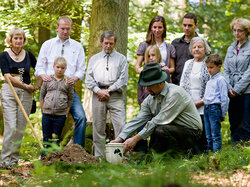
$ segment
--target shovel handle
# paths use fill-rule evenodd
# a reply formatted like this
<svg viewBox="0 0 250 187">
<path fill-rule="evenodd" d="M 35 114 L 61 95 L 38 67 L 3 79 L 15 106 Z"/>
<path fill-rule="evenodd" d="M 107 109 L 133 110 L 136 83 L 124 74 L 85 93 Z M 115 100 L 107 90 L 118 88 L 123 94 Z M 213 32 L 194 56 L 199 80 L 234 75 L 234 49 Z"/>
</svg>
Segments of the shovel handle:
<svg viewBox="0 0 250 187">
<path fill-rule="evenodd" d="M 37 140 L 40 147 L 41 148 L 43 148 L 43 146 L 40 140 L 39 140 L 37 135 L 33 127 L 25 110 L 24 109 L 22 104 L 14 89 L 12 84 L 8 76 L 6 74 L 4 75 L 5 79 L 9 85 L 14 96 L 19 106 L 20 107 L 23 114 L 30 127 L 32 130 L 34 138 Z"/>
</svg>

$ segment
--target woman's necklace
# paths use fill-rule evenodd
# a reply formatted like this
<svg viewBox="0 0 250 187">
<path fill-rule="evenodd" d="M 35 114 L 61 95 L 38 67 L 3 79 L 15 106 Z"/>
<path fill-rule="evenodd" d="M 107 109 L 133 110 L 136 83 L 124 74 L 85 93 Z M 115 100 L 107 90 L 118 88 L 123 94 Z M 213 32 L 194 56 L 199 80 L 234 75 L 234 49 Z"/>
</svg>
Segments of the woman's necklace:
<svg viewBox="0 0 250 187">
<path fill-rule="evenodd" d="M 22 49 L 17 53 L 11 48 L 10 48 L 13 53 L 14 53 L 16 57 L 15 56 L 15 60 L 16 60 L 20 59 L 18 57 L 22 50 Z"/>
</svg>

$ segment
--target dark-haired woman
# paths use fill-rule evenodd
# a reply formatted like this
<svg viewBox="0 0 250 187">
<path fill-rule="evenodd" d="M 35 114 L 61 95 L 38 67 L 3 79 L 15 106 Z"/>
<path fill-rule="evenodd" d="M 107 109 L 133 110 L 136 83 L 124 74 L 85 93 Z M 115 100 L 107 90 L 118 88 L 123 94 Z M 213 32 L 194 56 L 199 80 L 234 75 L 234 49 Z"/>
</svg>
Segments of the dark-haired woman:
<svg viewBox="0 0 250 187">
<path fill-rule="evenodd" d="M 166 23 L 164 17 L 160 16 L 155 16 L 151 21 L 149 25 L 146 37 L 146 41 L 140 43 L 138 48 L 137 51 L 137 62 L 135 66 L 135 70 L 138 74 L 139 73 L 141 72 L 143 68 L 142 67 L 144 59 L 145 52 L 148 46 L 151 45 L 157 45 L 159 48 L 161 53 L 162 61 L 160 62 L 162 69 L 168 73 L 168 75 L 172 74 L 175 70 L 174 60 L 175 56 L 175 49 L 173 45 L 169 44 L 164 40 L 166 36 Z M 138 98 L 139 104 L 141 105 L 140 101 L 140 97 L 142 97 L 139 91 Z M 171 82 L 170 77 L 170 75 L 167 81 L 167 82 Z"/>
<path fill-rule="evenodd" d="M 150 45 L 154 45 L 156 44 L 159 48 L 161 52 L 162 60 L 161 65 L 163 70 L 167 70 L 171 75 L 175 70 L 174 63 L 175 53 L 175 49 L 173 45 L 169 44 L 164 40 L 166 36 L 166 23 L 164 17 L 160 16 L 155 16 L 151 21 L 149 25 L 146 37 L 146 41 L 140 43 L 138 48 L 137 51 L 137 62 L 135 66 L 135 71 L 139 74 L 142 70 L 142 66 L 144 59 L 144 54 L 146 50 L 146 48 Z"/>
</svg>

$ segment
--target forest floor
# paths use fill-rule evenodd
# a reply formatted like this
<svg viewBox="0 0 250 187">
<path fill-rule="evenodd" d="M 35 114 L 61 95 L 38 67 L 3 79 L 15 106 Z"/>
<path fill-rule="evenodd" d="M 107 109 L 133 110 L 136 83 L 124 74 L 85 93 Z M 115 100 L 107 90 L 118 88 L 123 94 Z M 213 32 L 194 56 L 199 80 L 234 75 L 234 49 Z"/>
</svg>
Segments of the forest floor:
<svg viewBox="0 0 250 187">
<path fill-rule="evenodd" d="M 83 149 L 80 146 L 71 144 L 60 151 L 55 151 L 50 154 L 45 160 L 42 160 L 43 165 L 35 166 L 33 163 L 38 161 L 38 159 L 30 161 L 26 161 L 22 160 L 19 161 L 19 166 L 10 170 L 0 170 L 0 186 L 7 185 L 16 186 L 25 184 L 27 180 L 28 181 L 33 181 L 32 184 L 37 183 L 41 186 L 48 184 L 53 183 L 53 177 L 44 178 L 42 179 L 33 174 L 33 171 L 39 169 L 39 167 L 44 167 L 48 165 L 52 165 L 58 161 L 63 162 L 70 165 L 79 164 L 89 164 L 99 169 L 98 164 L 103 167 L 101 163 L 93 156 L 88 153 Z M 209 161 L 214 163 L 204 170 L 197 170 L 190 175 L 189 184 L 188 186 L 201 186 L 205 185 L 212 186 L 225 186 L 246 187 L 250 187 L 250 175 L 249 162 L 245 169 L 237 169 L 227 172 L 219 170 L 217 167 L 218 164 L 214 156 L 211 156 Z M 149 172 L 139 168 L 141 174 L 137 177 L 146 177 L 152 174 L 152 171 Z M 105 168 L 107 166 L 106 170 L 112 168 L 112 164 L 106 163 Z M 121 175 L 123 175 L 122 172 L 126 173 L 128 171 L 125 166 L 124 172 L 120 167 Z M 64 172 L 61 173 L 57 171 L 57 175 L 63 176 Z M 175 186 L 186 186 L 175 184 L 178 180 L 174 180 Z M 98 182 L 92 182 L 93 186 L 97 186 Z M 163 186 L 167 186 L 171 184 L 167 183 L 166 185 L 160 185 Z M 80 176 L 78 175 L 73 177 L 77 178 Z M 77 172 L 82 171 L 78 168 Z M 121 165 L 129 164 L 130 163 L 125 163 Z M 157 170 L 158 166 L 153 169 Z M 36 180 L 44 180 L 39 182 Z M 112 174 L 110 177 L 112 178 Z"/>
<path fill-rule="evenodd" d="M 218 172 L 198 173 L 193 174 L 191 183 L 196 184 L 205 185 L 220 186 L 224 186 L 245 187 L 250 187 L 250 174 L 242 170 L 237 170 L 230 176 L 223 174 L 225 173 Z M 0 179 L 0 186 L 7 185 L 18 185 L 20 181 L 20 180 L 24 181 L 29 179 L 33 177 L 30 172 L 35 168 L 33 164 L 27 162 L 23 162 L 20 166 L 21 167 L 10 169 L 12 170 L 7 170 L 1 174 Z"/>
</svg>

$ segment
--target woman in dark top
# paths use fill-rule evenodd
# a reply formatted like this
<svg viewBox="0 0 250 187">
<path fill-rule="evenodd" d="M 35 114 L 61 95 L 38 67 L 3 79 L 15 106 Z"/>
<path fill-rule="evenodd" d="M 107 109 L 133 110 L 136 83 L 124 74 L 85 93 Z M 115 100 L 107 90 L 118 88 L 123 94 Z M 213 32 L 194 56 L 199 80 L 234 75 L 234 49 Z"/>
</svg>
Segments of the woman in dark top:
<svg viewBox="0 0 250 187">
<path fill-rule="evenodd" d="M 175 49 L 173 45 L 169 44 L 164 40 L 166 36 L 166 23 L 164 17 L 160 16 L 155 16 L 151 21 L 148 28 L 146 39 L 146 41 L 140 43 L 137 50 L 137 62 L 135 66 L 135 71 L 139 74 L 142 70 L 142 65 L 144 60 L 144 56 L 146 49 L 149 45 L 157 45 L 159 48 L 161 53 L 162 59 L 160 63 L 162 68 L 162 70 L 169 72 L 171 75 L 175 70 L 174 60 L 175 56 Z"/>
<path fill-rule="evenodd" d="M 164 40 L 166 36 L 166 23 L 164 17 L 160 16 L 155 16 L 151 21 L 148 28 L 146 39 L 146 41 L 140 43 L 137 50 L 137 62 L 135 66 L 135 71 L 139 74 L 142 70 L 143 60 L 145 65 L 145 60 L 144 56 L 146 50 L 149 45 L 155 45 L 159 48 L 162 60 L 158 63 L 160 63 L 162 68 L 169 76 L 167 82 L 171 82 L 171 80 L 170 76 L 175 70 L 174 60 L 175 56 L 175 49 L 173 45 L 169 44 Z M 137 91 L 138 103 L 141 104 L 141 100 L 140 98 L 144 96 L 141 93 L 139 89 L 140 89 L 139 87 Z"/>
<path fill-rule="evenodd" d="M 6 43 L 11 47 L 0 54 L 0 58 L 1 68 L 2 74 L 7 76 L 10 80 L 28 116 L 31 110 L 32 102 L 32 93 L 38 88 L 30 84 L 30 67 L 35 68 L 36 63 L 36 59 L 32 53 L 21 48 L 27 44 L 27 39 L 24 32 L 21 28 L 13 28 L 8 35 L 6 39 Z M 3 111 L 4 121 L 4 137 L 2 149 L 1 154 L 1 161 L 0 163 L 2 167 L 11 168 L 18 164 L 19 149 L 20 149 L 22 139 L 26 124 L 26 121 L 22 112 L 14 97 L 14 96 L 6 80 L 2 87 L 1 94 L 1 99 Z"/>
</svg>

